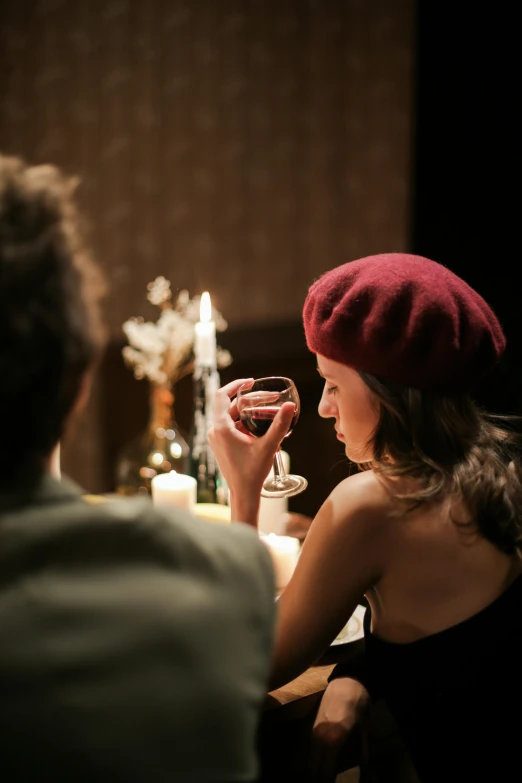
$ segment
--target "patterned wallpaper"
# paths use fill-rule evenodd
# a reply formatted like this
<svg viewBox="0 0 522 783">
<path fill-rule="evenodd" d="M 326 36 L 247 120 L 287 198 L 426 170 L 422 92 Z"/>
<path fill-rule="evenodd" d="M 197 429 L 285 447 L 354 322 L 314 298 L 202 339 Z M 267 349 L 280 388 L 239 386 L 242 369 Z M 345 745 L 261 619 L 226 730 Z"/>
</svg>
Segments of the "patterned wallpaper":
<svg viewBox="0 0 522 783">
<path fill-rule="evenodd" d="M 415 0 L 17 0 L 2 0 L 0 35 L 0 150 L 25 156 L 32 162 L 53 161 L 82 177 L 81 197 L 92 228 L 92 242 L 111 284 L 107 313 L 113 338 L 121 339 L 121 323 L 132 314 L 150 315 L 145 298 L 146 284 L 160 273 L 194 294 L 207 288 L 232 327 L 298 321 L 304 296 L 312 279 L 326 269 L 363 254 L 405 248 L 409 241 L 409 225 Z M 79 451 L 92 462 L 97 446 L 88 437 Z M 100 483 L 94 473 L 88 479 L 94 488 Z"/>
</svg>

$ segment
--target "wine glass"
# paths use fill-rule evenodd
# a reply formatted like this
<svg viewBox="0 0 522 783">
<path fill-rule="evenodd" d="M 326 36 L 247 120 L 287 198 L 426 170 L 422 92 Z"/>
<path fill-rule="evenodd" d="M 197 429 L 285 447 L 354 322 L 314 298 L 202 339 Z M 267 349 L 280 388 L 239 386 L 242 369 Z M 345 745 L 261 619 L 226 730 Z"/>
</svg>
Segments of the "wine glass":
<svg viewBox="0 0 522 783">
<path fill-rule="evenodd" d="M 295 411 L 288 431 L 285 437 L 290 435 L 298 420 L 300 411 L 300 400 L 295 384 L 289 378 L 277 376 L 271 376 L 248 382 L 242 385 L 237 392 L 236 402 L 240 419 L 247 431 L 255 437 L 261 437 L 267 432 L 273 419 L 282 405 L 286 402 L 292 402 L 295 406 Z M 264 483 L 261 496 L 274 498 L 292 496 L 300 493 L 307 487 L 308 483 L 304 477 L 286 473 L 281 455 L 280 446 L 274 458 L 273 476 L 269 476 Z"/>
</svg>

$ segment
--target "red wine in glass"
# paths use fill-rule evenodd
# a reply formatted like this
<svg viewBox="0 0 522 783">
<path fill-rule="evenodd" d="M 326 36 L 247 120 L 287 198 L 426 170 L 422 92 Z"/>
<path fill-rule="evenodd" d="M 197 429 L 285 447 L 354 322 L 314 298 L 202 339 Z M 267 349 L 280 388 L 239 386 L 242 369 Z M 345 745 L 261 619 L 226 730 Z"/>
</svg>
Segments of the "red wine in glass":
<svg viewBox="0 0 522 783">
<path fill-rule="evenodd" d="M 254 407 L 248 407 L 241 409 L 240 418 L 246 429 L 255 437 L 260 437 L 266 433 L 279 409 L 279 406 L 267 406 L 262 408 Z M 289 436 L 293 430 L 298 420 L 298 413 L 296 412 L 293 417 L 288 431 L 285 437 Z"/>
<path fill-rule="evenodd" d="M 261 437 L 266 434 L 275 416 L 282 405 L 287 402 L 292 402 L 296 408 L 289 428 L 285 437 L 289 436 L 296 425 L 300 411 L 300 399 L 295 385 L 291 379 L 280 376 L 271 376 L 246 383 L 238 389 L 236 401 L 240 419 L 247 431 L 255 437 Z M 261 494 L 265 497 L 284 497 L 298 494 L 306 488 L 308 483 L 304 477 L 292 474 L 286 474 L 281 456 L 280 447 L 275 454 L 273 476 L 268 477 L 264 483 Z"/>
</svg>

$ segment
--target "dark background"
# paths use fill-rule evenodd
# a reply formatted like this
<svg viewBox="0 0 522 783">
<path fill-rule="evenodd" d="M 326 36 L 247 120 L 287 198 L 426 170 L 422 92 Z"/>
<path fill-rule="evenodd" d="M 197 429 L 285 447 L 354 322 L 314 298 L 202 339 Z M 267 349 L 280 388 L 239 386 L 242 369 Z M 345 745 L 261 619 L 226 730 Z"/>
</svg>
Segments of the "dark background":
<svg viewBox="0 0 522 783">
<path fill-rule="evenodd" d="M 519 92 L 515 67 L 515 19 L 500 8 L 486 11 L 473 4 L 426 3 L 404 0 L 112 0 L 72 3 L 61 0 L 3 0 L 0 30 L 0 150 L 36 162 L 53 161 L 81 177 L 80 195 L 90 226 L 93 247 L 111 285 L 106 310 L 111 336 L 89 407 L 63 446 L 62 469 L 93 492 L 112 490 L 118 450 L 146 425 L 148 414 L 147 382 L 135 380 L 121 360 L 122 322 L 132 315 L 158 316 L 146 300 L 146 284 L 161 274 L 193 295 L 207 289 L 230 326 L 218 339 L 233 355 L 233 364 L 221 373 L 222 381 L 250 375 L 283 374 L 294 377 L 302 398 L 302 418 L 286 445 L 293 469 L 309 478 L 309 490 L 290 501 L 291 509 L 313 515 L 330 490 L 350 470 L 331 426 L 316 415 L 321 385 L 304 341 L 299 313 L 309 284 L 322 272 L 345 261 L 372 253 L 407 250 L 433 257 L 466 278 L 495 307 L 509 339 L 505 360 L 477 394 L 480 402 L 502 412 L 519 411 L 522 399 L 517 274 L 518 136 L 515 120 Z M 188 432 L 192 410 L 190 376 L 176 386 L 176 417 Z"/>
<path fill-rule="evenodd" d="M 520 263 L 519 240 L 520 126 L 518 103 L 519 86 L 515 16 L 506 4 L 490 4 L 418 3 L 415 112 L 416 138 L 413 172 L 411 250 L 441 261 L 462 276 L 484 296 L 498 314 L 508 339 L 507 350 L 498 369 L 476 394 L 480 402 L 502 413 L 520 412 L 522 403 L 522 353 L 521 344 L 519 271 Z"/>
</svg>

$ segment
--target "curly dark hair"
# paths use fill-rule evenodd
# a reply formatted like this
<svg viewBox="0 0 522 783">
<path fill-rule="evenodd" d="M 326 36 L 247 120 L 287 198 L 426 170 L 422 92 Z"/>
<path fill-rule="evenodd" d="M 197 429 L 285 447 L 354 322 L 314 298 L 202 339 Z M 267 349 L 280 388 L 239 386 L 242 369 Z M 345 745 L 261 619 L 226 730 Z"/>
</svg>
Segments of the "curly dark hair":
<svg viewBox="0 0 522 783">
<path fill-rule="evenodd" d="M 463 511 L 460 517 L 454 516 L 454 522 L 470 533 L 477 532 L 506 554 L 514 554 L 522 546 L 522 514 L 521 417 L 497 415 L 486 412 L 467 394 L 440 394 L 391 384 L 364 372 L 358 373 L 379 403 L 380 412 L 379 421 L 371 438 L 372 462 L 361 465 L 362 469 L 371 469 L 385 482 L 397 499 L 404 502 L 410 510 L 427 503 L 440 503 L 451 497 Z M 415 488 L 405 493 L 395 492 L 393 478 L 409 477 L 415 479 Z"/>
<path fill-rule="evenodd" d="M 29 469 L 41 468 L 60 438 L 79 394 L 85 373 L 98 357 L 104 341 L 100 304 L 105 282 L 83 243 L 79 216 L 74 203 L 76 181 L 63 175 L 58 168 L 50 165 L 28 166 L 20 158 L 0 156 L 0 422 L 3 446 L 0 450 L 0 482 L 4 484 Z"/>
</svg>

